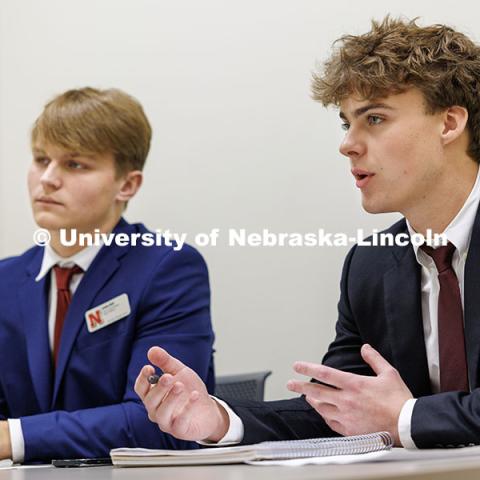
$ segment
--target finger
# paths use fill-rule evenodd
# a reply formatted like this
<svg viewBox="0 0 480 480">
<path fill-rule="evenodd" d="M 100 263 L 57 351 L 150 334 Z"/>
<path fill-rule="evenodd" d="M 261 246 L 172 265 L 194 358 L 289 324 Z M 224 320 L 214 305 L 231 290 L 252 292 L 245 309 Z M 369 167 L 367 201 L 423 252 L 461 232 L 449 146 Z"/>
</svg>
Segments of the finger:
<svg viewBox="0 0 480 480">
<path fill-rule="evenodd" d="M 189 396 L 184 385 L 180 382 L 175 382 L 170 390 L 158 406 L 155 412 L 155 421 L 160 425 L 164 426 L 167 431 L 171 431 L 171 427 L 173 419 L 173 414 L 181 408 L 188 400 Z"/>
<path fill-rule="evenodd" d="M 317 398 L 306 396 L 305 398 L 308 403 L 326 420 L 330 421 L 337 420 L 338 416 L 340 412 L 339 408 L 335 405 L 317 399 Z"/>
<path fill-rule="evenodd" d="M 172 431 L 177 438 L 183 438 L 189 440 L 202 440 L 202 438 L 195 438 L 191 436 L 194 432 L 190 431 L 192 422 L 196 415 L 195 408 L 196 404 L 200 397 L 199 391 L 194 391 L 190 393 L 187 402 L 175 412 L 171 427 Z"/>
<path fill-rule="evenodd" d="M 392 368 L 392 365 L 380 355 L 380 353 L 368 344 L 364 344 L 361 349 L 361 353 L 362 357 L 368 365 L 372 368 L 374 372 L 378 375 Z"/>
<path fill-rule="evenodd" d="M 135 391 L 142 401 L 150 390 L 150 385 L 148 381 L 148 377 L 154 373 L 154 368 L 150 365 L 145 365 L 141 370 L 135 382 L 134 389 Z"/>
<path fill-rule="evenodd" d="M 307 362 L 294 362 L 293 368 L 297 373 L 311 377 L 323 383 L 339 388 L 345 388 L 349 386 L 355 376 L 356 375 L 323 365 Z"/>
<path fill-rule="evenodd" d="M 336 420 L 331 420 L 325 419 L 325 421 L 330 429 L 340 434 L 341 435 L 346 435 L 345 429 L 342 423 Z"/>
<path fill-rule="evenodd" d="M 150 416 L 154 415 L 156 410 L 165 397 L 166 397 L 175 383 L 175 379 L 172 375 L 168 374 L 163 374 L 160 378 L 157 384 L 151 387 L 148 393 L 144 396 L 143 402 Z"/>
<path fill-rule="evenodd" d="M 342 391 L 334 388 L 322 385 L 316 383 L 308 382 L 293 379 L 288 381 L 287 385 L 287 389 L 308 397 L 314 398 L 321 401 L 330 403 L 337 404 Z"/>
<path fill-rule="evenodd" d="M 323 419 L 329 428 L 336 432 L 340 433 L 343 428 L 341 423 L 338 418 L 339 412 L 338 408 L 332 405 L 323 404 L 315 399 L 310 397 L 305 397 L 306 401 L 316 410 Z"/>
<path fill-rule="evenodd" d="M 186 366 L 180 361 L 172 356 L 165 350 L 159 347 L 151 347 L 148 352 L 147 356 L 150 362 L 160 368 L 164 372 L 170 373 L 174 375 Z"/>
</svg>

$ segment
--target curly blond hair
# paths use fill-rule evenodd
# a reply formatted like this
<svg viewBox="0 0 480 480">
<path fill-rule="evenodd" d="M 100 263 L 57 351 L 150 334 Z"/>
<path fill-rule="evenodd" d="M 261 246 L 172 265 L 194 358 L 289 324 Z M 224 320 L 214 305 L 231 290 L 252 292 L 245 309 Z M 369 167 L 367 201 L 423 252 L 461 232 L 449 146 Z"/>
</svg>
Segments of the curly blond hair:
<svg viewBox="0 0 480 480">
<path fill-rule="evenodd" d="M 366 99 L 380 98 L 393 93 L 400 93 L 412 87 L 418 88 L 424 95 L 427 113 L 432 114 L 455 105 L 466 107 L 469 115 L 467 127 L 471 137 L 467 154 L 480 163 L 480 47 L 465 35 L 447 26 L 438 24 L 425 27 L 418 26 L 415 20 L 405 21 L 387 16 L 382 22 L 372 21 L 371 30 L 363 35 L 345 35 L 334 42 L 334 49 L 330 58 L 324 63 L 321 71 L 313 74 L 312 88 L 313 98 L 326 106 L 332 104 L 338 106 L 341 101 L 351 94 L 357 94 Z"/>
</svg>

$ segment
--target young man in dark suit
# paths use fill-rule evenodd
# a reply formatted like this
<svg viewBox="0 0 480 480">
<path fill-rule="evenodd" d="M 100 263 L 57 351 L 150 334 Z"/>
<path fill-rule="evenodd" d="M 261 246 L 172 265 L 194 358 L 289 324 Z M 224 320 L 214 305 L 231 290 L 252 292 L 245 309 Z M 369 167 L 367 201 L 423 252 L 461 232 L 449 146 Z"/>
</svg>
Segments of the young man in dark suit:
<svg viewBox="0 0 480 480">
<path fill-rule="evenodd" d="M 51 101 L 36 121 L 32 133 L 33 161 L 28 172 L 28 185 L 35 222 L 51 236 L 50 245 L 33 247 L 20 256 L 4 259 L 0 265 L 0 458 L 12 458 L 17 462 L 82 457 L 106 457 L 111 448 L 124 446 L 181 448 L 198 446 L 172 438 L 149 422 L 144 408 L 133 389 L 135 378 L 149 348 L 157 344 L 165 346 L 194 370 L 212 392 L 214 381 L 212 350 L 213 336 L 210 318 L 210 295 L 207 268 L 200 254 L 188 246 L 149 245 L 150 232 L 141 224 L 129 224 L 122 217 L 126 205 L 136 194 L 142 183 L 142 171 L 150 146 L 151 128 L 141 106 L 134 98 L 119 90 L 100 90 L 85 88 L 66 92 Z M 114 234 L 120 241 L 104 240 L 104 244 L 85 245 L 80 242 L 80 234 Z M 67 232 L 62 240 L 62 229 Z"/>
<path fill-rule="evenodd" d="M 394 235 L 444 233 L 449 245 L 423 248 L 411 244 L 387 246 L 354 246 L 347 256 L 342 275 L 336 335 L 321 365 L 296 362 L 293 370 L 313 378 L 314 382 L 291 380 L 287 388 L 303 395 L 297 399 L 273 402 L 222 402 L 209 397 L 199 377 L 163 349 L 150 349 L 149 360 L 167 372 L 152 389 L 145 378 L 153 369 L 145 365 L 137 380 L 135 389 L 146 405 L 150 418 L 178 438 L 218 443 L 289 439 L 334 435 L 349 435 L 384 430 L 391 431 L 397 445 L 414 448 L 461 446 L 480 443 L 480 216 L 478 209 L 480 197 L 479 163 L 480 153 L 480 48 L 464 35 L 444 25 L 421 27 L 414 23 L 387 18 L 363 35 L 342 37 L 321 73 L 313 78 L 314 97 L 325 105 L 338 105 L 346 133 L 339 150 L 348 158 L 365 210 L 372 213 L 401 212 L 405 217 L 386 231 Z"/>
</svg>

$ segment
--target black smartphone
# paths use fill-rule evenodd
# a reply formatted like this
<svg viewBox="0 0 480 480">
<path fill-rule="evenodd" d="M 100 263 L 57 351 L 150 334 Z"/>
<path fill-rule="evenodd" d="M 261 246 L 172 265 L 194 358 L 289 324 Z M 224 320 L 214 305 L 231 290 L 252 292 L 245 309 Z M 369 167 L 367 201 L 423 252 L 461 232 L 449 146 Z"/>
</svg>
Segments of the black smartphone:
<svg viewBox="0 0 480 480">
<path fill-rule="evenodd" d="M 107 465 L 113 465 L 110 457 L 105 458 L 95 458 L 73 459 L 53 459 L 51 463 L 53 466 L 61 468 L 82 467 L 102 466 Z"/>
</svg>

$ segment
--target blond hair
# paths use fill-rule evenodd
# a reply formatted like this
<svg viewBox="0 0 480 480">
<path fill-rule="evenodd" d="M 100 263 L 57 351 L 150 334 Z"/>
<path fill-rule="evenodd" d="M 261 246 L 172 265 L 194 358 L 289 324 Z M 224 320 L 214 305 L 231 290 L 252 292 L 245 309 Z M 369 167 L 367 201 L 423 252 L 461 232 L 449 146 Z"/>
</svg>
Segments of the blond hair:
<svg viewBox="0 0 480 480">
<path fill-rule="evenodd" d="M 86 87 L 85 88 L 69 90 L 55 97 L 45 106 L 43 111 L 34 124 L 31 134 L 32 146 L 39 141 L 59 146 L 68 150 L 80 153 L 95 153 L 99 154 L 110 153 L 114 155 L 117 174 L 135 170 L 142 170 L 149 151 L 152 133 L 149 122 L 139 102 L 131 96 L 118 89 L 112 89 L 102 90 Z"/>
<path fill-rule="evenodd" d="M 326 106 L 330 104 L 337 105 L 350 94 L 357 94 L 366 99 L 380 98 L 393 93 L 400 93 L 412 87 L 418 88 L 423 94 L 425 100 L 427 113 L 435 113 L 452 106 L 461 106 L 467 109 L 469 116 L 467 127 L 470 134 L 470 141 L 467 153 L 480 164 L 480 47 L 465 35 L 445 25 L 418 26 L 415 19 L 411 21 L 404 21 L 387 16 L 382 22 L 372 21 L 370 31 L 362 35 L 346 35 L 335 41 L 333 55 L 324 63 L 322 71 L 313 75 L 312 89 L 314 99 Z"/>
</svg>

